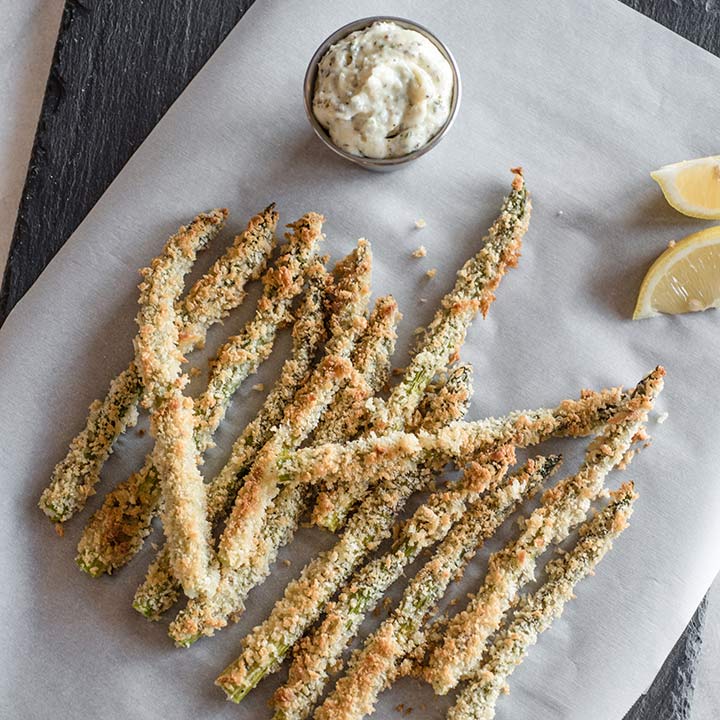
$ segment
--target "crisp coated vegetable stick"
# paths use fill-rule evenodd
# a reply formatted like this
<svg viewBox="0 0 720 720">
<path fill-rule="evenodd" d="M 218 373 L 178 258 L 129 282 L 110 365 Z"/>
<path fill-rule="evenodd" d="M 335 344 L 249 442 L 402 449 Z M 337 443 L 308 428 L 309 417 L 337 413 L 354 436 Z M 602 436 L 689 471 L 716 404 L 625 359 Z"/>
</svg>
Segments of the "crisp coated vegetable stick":
<svg viewBox="0 0 720 720">
<path fill-rule="evenodd" d="M 227 510 L 227 498 L 220 497 L 230 490 L 236 474 L 240 472 L 243 458 L 251 462 L 253 454 L 267 439 L 271 427 L 281 419 L 284 406 L 307 376 L 316 352 L 324 337 L 323 297 L 329 277 L 321 262 L 317 261 L 307 270 L 308 288 L 303 304 L 298 308 L 298 319 L 293 328 L 293 346 L 291 356 L 284 364 L 280 376 L 254 421 L 249 424 L 235 443 L 230 459 L 218 478 L 208 488 L 208 512 L 212 523 L 222 510 Z M 150 455 L 143 469 L 122 483 L 106 497 L 103 505 L 91 518 L 80 539 L 76 561 L 81 568 L 90 574 L 96 576 L 123 566 L 141 549 L 143 541 L 151 531 L 151 520 L 157 511 L 159 492 L 156 472 Z M 166 592 L 178 586 L 170 577 L 162 579 L 156 567 L 151 573 L 156 582 L 161 581 Z M 164 549 L 159 552 L 164 558 L 161 565 L 169 571 L 168 557 Z M 145 613 L 152 617 L 156 615 L 157 609 L 147 605 Z"/>
<path fill-rule="evenodd" d="M 343 483 L 350 494 L 357 496 L 366 489 L 364 483 L 368 477 L 387 477 L 415 464 L 419 460 L 430 457 L 462 463 L 505 445 L 521 447 L 537 444 L 553 436 L 577 437 L 587 435 L 600 426 L 614 413 L 622 396 L 619 387 L 596 392 L 584 390 L 578 400 L 565 400 L 554 408 L 516 411 L 506 416 L 475 421 L 456 421 L 434 432 L 423 430 L 412 432 L 395 431 L 385 435 L 370 434 L 348 443 L 321 445 L 302 449 L 282 461 L 280 481 L 315 482 L 319 477 L 328 482 Z"/>
<path fill-rule="evenodd" d="M 211 635 L 216 628 L 224 626 L 229 616 L 237 617 L 243 612 L 246 594 L 266 577 L 280 547 L 291 540 L 309 499 L 307 489 L 298 483 L 290 483 L 283 488 L 270 507 L 259 536 L 256 540 L 251 563 L 236 573 L 225 574 L 211 602 L 191 601 L 170 626 L 170 635 L 178 645 L 187 646 L 205 634 Z M 369 319 L 367 328 L 353 355 L 355 370 L 348 383 L 336 396 L 322 417 L 313 435 L 313 440 L 340 439 L 353 436 L 357 429 L 356 418 L 360 416 L 357 408 L 362 408 L 369 395 L 376 392 L 384 385 L 394 349 L 395 329 L 399 316 L 396 302 L 390 297 L 378 299 Z"/>
<path fill-rule="evenodd" d="M 233 484 L 237 484 L 243 471 L 247 469 L 257 451 L 267 440 L 274 425 L 281 420 L 285 406 L 299 386 L 307 379 L 317 350 L 325 338 L 324 312 L 323 307 L 330 278 L 322 263 L 318 261 L 308 269 L 308 287 L 305 298 L 298 310 L 293 330 L 291 357 L 286 360 L 277 381 L 254 420 L 248 424 L 235 443 L 230 458 L 221 472 L 208 486 L 208 514 L 211 523 L 217 521 L 228 509 L 234 493 Z M 150 619 L 156 620 L 177 601 L 180 586 L 172 576 L 167 548 L 164 546 L 150 565 L 145 580 L 136 592 L 133 607 Z"/>
<path fill-rule="evenodd" d="M 554 620 L 561 616 L 565 603 L 574 598 L 573 591 L 578 582 L 591 573 L 612 546 L 613 542 L 626 528 L 637 496 L 631 483 L 626 483 L 613 493 L 611 502 L 590 521 L 580 528 L 580 538 L 569 552 L 547 564 L 548 578 L 534 594 L 522 600 L 511 622 L 498 633 L 470 684 L 462 690 L 447 716 L 449 720 L 492 720 L 495 715 L 495 706 L 498 698 L 505 688 L 510 675 L 525 657 L 530 647 L 536 643 L 538 635 L 548 629 Z"/>
<path fill-rule="evenodd" d="M 426 677 L 438 694 L 445 694 L 463 678 L 470 675 L 480 662 L 488 636 L 496 630 L 521 585 L 532 577 L 537 559 L 552 541 L 561 542 L 569 533 L 571 528 L 584 518 L 592 501 L 601 492 L 606 475 L 626 457 L 634 438 L 646 421 L 655 398 L 662 389 L 664 369 L 658 367 L 641 381 L 608 422 L 603 432 L 589 445 L 583 464 L 578 473 L 563 480 L 544 494 L 542 505 L 529 516 L 519 537 L 491 557 L 484 583 L 467 608 L 451 619 L 445 628 L 442 642 L 430 653 Z"/>
<path fill-rule="evenodd" d="M 286 234 L 287 243 L 285 252 L 278 258 L 273 267 L 267 270 L 263 279 L 264 292 L 258 303 L 255 316 L 238 335 L 232 337 L 222 346 L 213 362 L 208 386 L 196 403 L 196 441 L 200 453 L 212 446 L 212 436 L 222 420 L 232 396 L 245 378 L 256 371 L 258 367 L 271 353 L 278 330 L 291 319 L 291 306 L 295 298 L 301 293 L 305 280 L 307 269 L 314 260 L 319 241 L 323 239 L 322 232 L 323 216 L 311 211 L 289 226 L 293 232 Z"/>
<path fill-rule="evenodd" d="M 275 245 L 275 233 L 279 217 L 273 203 L 260 213 L 251 218 L 245 230 L 235 237 L 232 244 L 221 257 L 216 260 L 206 274 L 195 283 L 178 305 L 179 327 L 179 345 L 182 353 L 204 345 L 208 329 L 229 315 L 230 311 L 241 305 L 247 294 L 245 288 L 248 281 L 259 279 L 264 272 Z"/>
<path fill-rule="evenodd" d="M 406 370 L 400 383 L 392 390 L 384 412 L 374 423 L 375 430 L 402 430 L 411 419 L 414 411 L 427 386 L 438 371 L 445 367 L 456 357 L 465 338 L 469 326 L 479 310 L 485 317 L 495 297 L 494 293 L 507 268 L 516 265 L 520 252 L 521 244 L 530 220 L 531 204 L 520 168 L 514 168 L 511 192 L 504 200 L 500 214 L 493 224 L 484 240 L 483 248 L 473 257 L 468 260 L 458 273 L 456 283 L 452 291 L 445 296 L 419 347 Z M 339 483 L 324 502 L 327 507 L 333 507 L 333 513 L 326 517 L 315 516 L 316 523 L 335 531 L 345 520 L 352 506 L 368 487 L 370 479 L 360 474 L 353 489 Z"/>
<path fill-rule="evenodd" d="M 238 615 L 242 612 L 244 597 L 251 588 L 266 576 L 279 548 L 291 539 L 306 501 L 307 491 L 300 486 L 292 489 L 288 486 L 280 493 L 264 524 L 254 555 L 252 566 L 237 579 L 225 576 L 211 602 L 191 601 L 170 627 L 171 636 L 181 645 L 187 645 L 199 638 L 203 627 L 209 635 L 214 627 L 225 624 L 229 615 Z M 394 327 L 398 319 L 397 304 L 389 298 L 379 298 L 369 320 L 368 327 L 353 355 L 353 360 L 362 377 L 362 384 L 374 393 L 383 383 L 385 374 L 379 368 L 384 364 L 388 367 L 394 347 Z M 243 438 L 251 435 L 261 447 L 277 420 L 273 419 L 267 428 L 268 433 L 259 433 L 253 422 L 234 445 L 237 451 L 209 487 L 209 511 L 214 520 L 227 511 L 242 478 L 254 457 Z M 137 610 L 151 619 L 156 619 L 175 603 L 178 587 L 168 573 L 167 555 L 162 551 L 150 567 L 145 581 L 137 590 L 133 605 Z M 353 387 L 346 387 L 336 397 L 322 418 L 313 436 L 340 439 L 336 432 L 347 428 L 348 402 L 354 397 L 357 403 L 365 398 Z M 283 383 L 281 375 L 280 383 L 285 390 L 284 399 L 273 412 L 281 417 L 284 406 L 292 397 L 288 394 L 289 384 Z M 326 427 L 334 432 L 325 432 Z"/>
<path fill-rule="evenodd" d="M 84 508 L 87 498 L 93 494 L 103 465 L 112 451 L 113 442 L 128 428 L 137 422 L 137 407 L 142 391 L 142 385 L 137 367 L 134 361 L 113 380 L 104 400 L 93 402 L 83 430 L 72 440 L 66 457 L 54 467 L 50 483 L 41 496 L 39 506 L 53 522 L 64 522 Z M 227 210 L 219 209 L 196 217 L 190 225 L 179 232 L 190 237 L 203 237 L 207 243 L 214 238 L 222 227 L 227 216 Z M 263 263 L 272 248 L 272 229 L 269 229 L 264 246 L 245 239 L 240 247 L 246 247 L 250 274 Z M 197 290 L 197 300 L 189 307 L 179 310 L 184 323 L 179 335 L 184 336 L 186 326 L 195 325 L 209 312 L 202 301 L 204 295 Z M 209 273 L 195 285 L 214 286 L 216 275 Z M 184 353 L 192 349 L 192 344 L 180 348 Z M 238 276 L 238 284 L 244 281 Z M 199 335 L 197 327 L 193 335 Z"/>
<path fill-rule="evenodd" d="M 382 690 L 395 676 L 399 663 L 423 641 L 421 630 L 424 620 L 443 596 L 448 586 L 462 570 L 468 560 L 511 514 L 526 496 L 534 494 L 558 466 L 559 457 L 535 457 L 505 482 L 495 487 L 489 495 L 480 499 L 469 508 L 466 514 L 450 531 L 436 549 L 432 557 L 410 582 L 396 608 L 375 633 L 367 639 L 362 649 L 352 658 L 347 673 L 338 680 L 334 690 L 313 716 L 318 720 L 357 720 L 372 712 L 376 699 Z"/>
<path fill-rule="evenodd" d="M 307 270 L 321 237 L 322 216 L 310 212 L 292 225 L 293 233 L 288 235 L 288 243 L 274 265 L 263 276 L 264 291 L 253 319 L 248 322 L 240 334 L 231 338 L 222 346 L 214 363 L 207 388 L 195 403 L 194 435 L 197 448 L 200 453 L 211 445 L 211 437 L 222 419 L 232 396 L 246 376 L 255 371 L 271 352 L 278 329 L 287 319 L 292 301 L 302 288 Z M 102 507 L 91 519 L 81 541 L 78 563 L 81 568 L 94 576 L 120 566 L 129 560 L 150 531 L 150 522 L 155 512 L 159 497 L 159 474 L 152 457 L 148 456 L 142 469 L 132 475 L 107 496 Z M 116 539 L 120 539 L 120 548 L 112 547 Z M 133 552 L 123 554 L 125 548 Z"/>
<path fill-rule="evenodd" d="M 509 448 L 491 465 L 470 464 L 466 469 L 462 480 L 452 489 L 435 493 L 418 509 L 410 520 L 403 524 L 391 550 L 358 570 L 337 600 L 326 609 L 324 621 L 306 637 L 296 648 L 287 683 L 276 692 L 274 705 L 276 709 L 275 720 L 297 720 L 308 717 L 323 691 L 331 669 L 335 668 L 345 647 L 356 634 L 365 617 L 382 598 L 390 586 L 402 576 L 404 569 L 416 559 L 422 550 L 443 539 L 453 524 L 461 519 L 468 506 L 477 502 L 485 491 L 498 485 L 507 468 L 514 460 L 513 449 Z"/>
<path fill-rule="evenodd" d="M 385 484 L 380 483 L 365 500 L 350 521 L 342 536 L 333 548 L 319 555 L 306 566 L 298 579 L 289 584 L 282 599 L 277 602 L 266 621 L 254 629 L 243 641 L 243 652 L 239 658 L 226 668 L 216 682 L 234 702 L 238 702 L 267 674 L 276 670 L 292 646 L 318 617 L 324 605 L 335 593 L 362 559 L 390 534 L 396 513 L 400 511 L 413 492 L 426 484 L 441 468 L 437 467 L 423 467 Z M 439 392 L 426 420 L 433 427 L 464 415 L 471 393 L 471 371 L 469 366 L 461 366 L 450 377 L 446 386 Z"/>
<path fill-rule="evenodd" d="M 308 437 L 352 370 L 350 356 L 358 338 L 366 328 L 365 312 L 369 301 L 372 257 L 369 241 L 360 239 L 354 251 L 340 262 L 336 268 L 337 281 L 334 293 L 334 309 L 330 317 L 330 337 L 326 345 L 324 356 L 292 404 L 286 408 L 283 420 L 272 437 L 260 452 L 237 495 L 218 545 L 218 553 L 223 570 L 231 572 L 249 562 L 254 540 L 261 528 L 268 506 L 278 492 L 277 474 L 278 458 L 293 451 Z"/>
<path fill-rule="evenodd" d="M 182 390 L 188 379 L 181 371 L 182 355 L 178 346 L 178 328 L 176 322 L 175 302 L 182 289 L 184 276 L 190 271 L 197 252 L 207 241 L 206 236 L 188 236 L 182 232 L 170 238 L 160 256 L 141 272 L 144 278 L 140 286 L 140 309 L 137 317 L 138 331 L 135 341 L 135 356 L 144 387 L 144 404 L 151 409 L 151 433 L 155 436 L 154 460 L 160 471 L 163 502 L 163 521 L 173 572 L 189 597 L 201 591 L 210 592 L 217 583 L 218 573 L 212 562 L 210 527 L 206 515 L 206 498 L 203 480 L 196 463 L 193 436 L 193 400 L 184 396 Z"/>
</svg>

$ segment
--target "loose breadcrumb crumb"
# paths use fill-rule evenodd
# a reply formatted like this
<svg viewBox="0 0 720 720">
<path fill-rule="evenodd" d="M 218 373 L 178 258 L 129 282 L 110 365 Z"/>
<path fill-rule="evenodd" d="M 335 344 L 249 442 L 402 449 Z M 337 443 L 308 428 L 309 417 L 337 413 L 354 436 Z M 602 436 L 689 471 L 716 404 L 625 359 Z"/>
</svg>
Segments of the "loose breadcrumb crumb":
<svg viewBox="0 0 720 720">
<path fill-rule="evenodd" d="M 422 258 L 426 256 L 427 252 L 426 248 L 422 245 L 421 245 L 411 253 L 414 258 Z"/>
<path fill-rule="evenodd" d="M 656 419 L 656 423 L 658 424 L 662 424 L 666 421 L 669 416 L 669 412 L 663 412 L 658 415 Z"/>
<path fill-rule="evenodd" d="M 668 247 L 671 248 L 675 247 L 676 245 L 676 241 L 674 240 L 670 240 L 668 243 Z"/>
<path fill-rule="evenodd" d="M 258 392 L 262 392 L 266 389 L 263 383 L 259 383 L 252 386 L 252 390 Z"/>
<path fill-rule="evenodd" d="M 64 527 L 61 522 L 60 524 L 59 522 L 54 524 L 54 529 L 56 533 L 59 537 L 63 537 L 64 535 Z"/>
<path fill-rule="evenodd" d="M 425 228 L 427 224 L 425 220 L 423 218 L 419 218 L 414 222 L 415 226 L 417 229 L 421 229 Z"/>
<path fill-rule="evenodd" d="M 189 373 L 190 377 L 197 377 L 202 374 L 200 373 L 202 372 L 200 368 L 198 367 L 194 367 L 189 370 Z"/>
<path fill-rule="evenodd" d="M 426 272 L 426 276 L 431 279 L 435 277 L 437 270 L 436 268 L 432 268 Z"/>
<path fill-rule="evenodd" d="M 286 559 L 282 561 L 283 566 L 287 568 L 291 566 L 291 561 L 288 559 Z"/>
</svg>

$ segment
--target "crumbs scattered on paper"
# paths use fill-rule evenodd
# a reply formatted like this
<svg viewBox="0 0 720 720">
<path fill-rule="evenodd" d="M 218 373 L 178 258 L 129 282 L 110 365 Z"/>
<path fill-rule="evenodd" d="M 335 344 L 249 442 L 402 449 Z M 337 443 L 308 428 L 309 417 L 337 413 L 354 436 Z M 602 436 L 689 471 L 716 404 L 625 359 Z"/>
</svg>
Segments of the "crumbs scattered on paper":
<svg viewBox="0 0 720 720">
<path fill-rule="evenodd" d="M 656 423 L 658 424 L 662 424 L 666 421 L 669 416 L 669 412 L 661 412 L 656 418 Z"/>
<path fill-rule="evenodd" d="M 420 219 L 415 220 L 415 226 L 417 229 L 421 229 L 425 228 L 427 224 L 425 220 L 422 218 L 418 218 Z"/>
<path fill-rule="evenodd" d="M 437 272 L 437 270 L 436 268 L 432 268 L 426 272 L 427 277 L 431 279 L 434 278 Z"/>
<path fill-rule="evenodd" d="M 412 252 L 412 256 L 416 258 L 422 258 L 426 256 L 427 252 L 426 248 L 422 245 L 420 245 L 417 249 Z"/>
</svg>

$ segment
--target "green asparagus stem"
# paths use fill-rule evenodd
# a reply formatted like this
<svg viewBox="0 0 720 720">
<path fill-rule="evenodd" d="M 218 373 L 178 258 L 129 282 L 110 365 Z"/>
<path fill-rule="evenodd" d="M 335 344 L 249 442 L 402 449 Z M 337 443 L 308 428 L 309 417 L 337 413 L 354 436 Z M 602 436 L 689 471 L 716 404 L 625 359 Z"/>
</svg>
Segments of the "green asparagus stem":
<svg viewBox="0 0 720 720">
<path fill-rule="evenodd" d="M 182 355 L 178 346 L 179 335 L 176 322 L 175 301 L 182 290 L 184 276 L 190 271 L 198 250 L 207 242 L 206 234 L 189 236 L 181 231 L 168 241 L 161 255 L 153 261 L 151 266 L 141 271 L 144 280 L 140 285 L 140 309 L 137 317 L 138 331 L 135 341 L 135 355 L 145 391 L 144 404 L 151 410 L 151 431 L 156 440 L 153 456 L 160 473 L 163 502 L 163 521 L 173 572 L 189 597 L 203 590 L 210 592 L 217 583 L 218 572 L 213 567 L 210 540 L 210 526 L 206 518 L 206 498 L 203 480 L 196 465 L 193 438 L 192 400 L 184 396 L 182 390 L 188 379 L 181 372 Z"/>
<path fill-rule="evenodd" d="M 95 491 L 102 467 L 112 451 L 113 442 L 128 428 L 137 422 L 137 407 L 142 391 L 142 385 L 137 366 L 134 361 L 112 381 L 105 400 L 92 402 L 85 427 L 71 442 L 66 457 L 54 468 L 50 483 L 41 495 L 39 506 L 52 522 L 64 522 L 83 509 L 87 500 Z M 205 337 L 197 328 L 202 318 L 209 314 L 200 287 L 214 287 L 216 278 L 211 272 L 204 276 L 188 294 L 188 301 L 192 293 L 193 300 L 180 305 L 179 315 L 183 322 L 180 332 L 181 339 L 187 335 L 191 324 L 195 329 L 191 337 Z M 197 216 L 189 226 L 179 231 L 189 237 L 203 237 L 205 243 L 211 242 L 221 229 L 227 216 L 227 210 L 221 209 Z M 238 248 L 247 246 L 249 275 L 264 262 L 272 247 L 272 229 L 262 245 L 235 241 Z M 188 335 L 188 341 L 180 347 L 183 352 L 191 350 L 195 343 Z M 245 284 L 238 274 L 238 284 Z"/>
<path fill-rule="evenodd" d="M 371 713 L 378 695 L 395 674 L 400 661 L 422 642 L 421 627 L 426 617 L 443 596 L 449 584 L 462 570 L 468 560 L 511 514 L 523 499 L 537 491 L 558 466 L 559 458 L 552 456 L 548 458 L 541 457 L 531 460 L 507 482 L 498 485 L 487 496 L 476 501 L 440 544 L 430 560 L 411 581 L 396 608 L 375 633 L 367 639 L 361 651 L 354 656 L 347 672 L 337 683 L 335 688 L 314 716 L 318 720 L 357 720 Z"/>
<path fill-rule="evenodd" d="M 580 538 L 571 551 L 547 564 L 548 579 L 534 594 L 522 601 L 511 622 L 498 633 L 480 667 L 469 684 L 462 690 L 447 716 L 449 720 L 493 720 L 496 702 L 506 686 L 509 676 L 525 657 L 530 647 L 536 643 L 538 635 L 548 629 L 554 620 L 562 614 L 565 603 L 573 598 L 573 591 L 578 582 L 591 573 L 612 546 L 613 542 L 626 528 L 637 496 L 631 483 L 626 483 L 613 493 L 611 502 L 590 521 L 580 528 Z"/>
<path fill-rule="evenodd" d="M 321 478 L 327 483 L 343 484 L 346 496 L 360 497 L 367 486 L 368 478 L 387 477 L 400 474 L 420 461 L 431 458 L 443 464 L 450 461 L 463 463 L 470 459 L 489 453 L 504 445 L 523 447 L 540 443 L 552 436 L 577 437 L 587 435 L 600 426 L 613 414 L 622 395 L 618 387 L 597 392 L 583 391 L 578 400 L 565 400 L 554 408 L 547 409 L 516 411 L 504 417 L 470 422 L 458 421 L 431 433 L 422 429 L 414 433 L 398 431 L 379 436 L 372 433 L 349 443 L 325 445 L 302 449 L 282 461 L 280 482 L 294 481 L 313 482 Z M 324 512 L 326 524 L 332 530 L 341 524 L 341 516 L 335 515 L 331 507 Z"/>
<path fill-rule="evenodd" d="M 391 550 L 358 570 L 338 599 L 326 608 L 324 621 L 301 642 L 295 651 L 287 682 L 274 696 L 275 720 L 300 720 L 308 717 L 323 691 L 331 670 L 335 668 L 345 647 L 355 636 L 366 615 L 371 612 L 391 585 L 401 577 L 406 567 L 412 563 L 422 551 L 444 538 L 454 523 L 460 521 L 467 508 L 477 502 L 486 491 L 497 494 L 507 492 L 500 481 L 509 464 L 515 460 L 511 447 L 492 465 L 471 464 L 465 471 L 463 479 L 454 489 L 434 493 L 401 528 Z M 559 457 L 548 458 L 548 465 L 559 463 Z M 475 523 L 472 515 L 462 522 Z"/>
<path fill-rule="evenodd" d="M 301 290 L 308 267 L 311 263 L 321 237 L 322 217 L 310 212 L 293 225 L 293 234 L 288 235 L 288 243 L 273 267 L 267 270 L 263 278 L 264 290 L 254 317 L 237 336 L 230 338 L 220 350 L 214 364 L 207 389 L 195 403 L 194 436 L 197 451 L 201 453 L 211 444 L 212 435 L 221 421 L 232 396 L 247 375 L 256 371 L 260 363 L 270 355 L 279 327 L 286 322 L 292 301 Z M 142 542 L 151 530 L 151 521 L 157 510 L 159 495 L 159 473 L 149 455 L 142 468 L 108 494 L 103 505 L 90 520 L 78 547 L 78 565 L 90 574 L 96 576 L 122 566 L 142 547 Z M 203 304 L 195 292 L 192 299 L 193 307 Z M 186 331 L 197 335 L 197 326 Z"/>
<path fill-rule="evenodd" d="M 318 261 L 308 269 L 308 288 L 304 301 L 298 309 L 293 331 L 291 356 L 285 361 L 279 377 L 254 420 L 249 423 L 235 442 L 229 459 L 219 474 L 208 486 L 208 513 L 211 523 L 217 522 L 228 510 L 243 476 L 252 462 L 256 453 L 268 439 L 274 426 L 281 420 L 284 409 L 300 385 L 307 380 L 316 353 L 325 338 L 325 328 L 323 308 L 330 278 L 322 263 Z M 149 567 L 145 581 L 136 591 L 133 607 L 150 619 L 156 620 L 176 602 L 180 589 L 171 572 L 167 547 L 162 547 Z M 105 564 L 109 562 L 103 558 Z"/>
<path fill-rule="evenodd" d="M 664 370 L 658 367 L 641 381 L 607 424 L 604 430 L 589 446 L 583 463 L 578 473 L 565 479 L 544 495 L 542 505 L 529 516 L 519 537 L 491 557 L 486 578 L 481 588 L 464 611 L 452 618 L 444 630 L 442 643 L 434 649 L 429 658 L 426 677 L 438 694 L 444 694 L 476 669 L 482 657 L 487 639 L 498 627 L 521 585 L 532 577 L 537 559 L 552 541 L 559 542 L 566 538 L 573 526 L 583 520 L 593 499 L 601 492 L 606 475 L 626 457 L 634 438 L 646 421 L 655 398 L 662 389 Z"/>
<path fill-rule="evenodd" d="M 364 331 L 366 324 L 365 314 L 370 292 L 371 251 L 367 240 L 360 240 L 355 250 L 337 265 L 335 272 L 338 279 L 334 289 L 332 314 L 329 319 L 330 339 L 326 345 L 324 355 L 308 380 L 298 392 L 290 405 L 285 408 L 283 420 L 275 429 L 272 436 L 259 452 L 240 489 L 220 540 L 221 575 L 218 591 L 201 596 L 191 611 L 201 616 L 221 602 L 236 582 L 238 572 L 258 564 L 253 554 L 257 539 L 261 539 L 262 527 L 277 490 L 276 477 L 277 455 L 282 452 L 290 452 L 309 436 L 336 395 L 338 390 L 351 374 L 350 356 L 359 334 Z"/>
<path fill-rule="evenodd" d="M 267 674 L 277 669 L 291 647 L 318 617 L 324 606 L 363 558 L 390 534 L 396 513 L 400 511 L 412 493 L 426 484 L 440 468 L 436 467 L 424 467 L 385 484 L 379 484 L 365 500 L 348 524 L 342 536 L 333 548 L 319 555 L 306 566 L 298 579 L 289 584 L 282 599 L 277 602 L 266 621 L 254 629 L 243 641 L 243 652 L 239 658 L 226 668 L 216 682 L 234 702 L 238 702 Z M 471 372 L 469 366 L 461 366 L 450 377 L 443 391 L 439 392 L 427 420 L 432 428 L 464 415 L 471 393 Z"/>
<path fill-rule="evenodd" d="M 361 239 L 352 253 L 338 264 L 335 272 L 339 277 L 334 294 L 335 307 L 330 319 L 330 338 L 325 347 L 325 354 L 308 381 L 285 411 L 284 417 L 272 437 L 259 453 L 242 486 L 239 490 L 218 545 L 218 553 L 223 571 L 232 572 L 250 562 L 254 539 L 260 530 L 268 507 L 278 491 L 277 474 L 278 458 L 292 452 L 308 437 L 352 370 L 350 357 L 357 340 L 366 327 L 365 314 L 369 300 L 372 257 L 369 241 Z"/>
<path fill-rule="evenodd" d="M 228 617 L 237 617 L 244 611 L 244 601 L 249 591 L 265 578 L 281 547 L 291 540 L 308 502 L 308 490 L 298 483 L 291 483 L 284 487 L 271 505 L 253 551 L 253 562 L 236 573 L 225 575 L 211 603 L 191 601 L 170 625 L 170 635 L 178 645 L 187 646 L 206 634 L 210 634 L 227 623 Z M 369 319 L 367 328 L 352 356 L 355 372 L 348 383 L 336 396 L 322 417 L 313 435 L 313 441 L 339 440 L 352 437 L 357 432 L 360 413 L 367 399 L 385 384 L 395 341 L 395 329 L 399 316 L 396 302 L 389 296 L 378 299 Z"/>
<path fill-rule="evenodd" d="M 488 232 L 482 249 L 466 263 L 458 273 L 455 288 L 443 298 L 435 317 L 425 332 L 424 338 L 406 370 L 400 383 L 392 391 L 383 414 L 374 422 L 374 429 L 379 431 L 402 430 L 410 421 L 414 411 L 427 386 L 438 371 L 449 364 L 458 353 L 471 323 L 479 310 L 485 317 L 495 297 L 494 293 L 508 267 L 516 265 L 522 242 L 530 221 L 531 205 L 520 167 L 512 170 L 514 176 L 510 194 L 504 200 L 500 214 Z M 316 513 L 315 521 L 322 526 L 335 531 L 345 521 L 354 503 L 362 496 L 372 479 L 360 473 L 353 489 L 338 483 L 328 498 L 321 498 L 322 505 L 333 509 L 331 515 L 323 517 Z"/>
<path fill-rule="evenodd" d="M 277 260 L 274 267 L 268 270 L 263 278 L 264 292 L 258 303 L 255 316 L 238 335 L 231 337 L 218 352 L 213 364 L 208 386 L 196 403 L 196 441 L 199 452 L 203 452 L 213 445 L 212 436 L 222 420 L 232 396 L 246 377 L 256 372 L 260 364 L 270 355 L 279 328 L 286 324 L 291 317 L 291 307 L 294 300 L 302 291 L 308 267 L 314 260 L 319 241 L 323 238 L 321 230 L 324 217 L 311 211 L 289 226 L 293 232 L 286 235 L 287 241 L 286 251 Z"/>
</svg>

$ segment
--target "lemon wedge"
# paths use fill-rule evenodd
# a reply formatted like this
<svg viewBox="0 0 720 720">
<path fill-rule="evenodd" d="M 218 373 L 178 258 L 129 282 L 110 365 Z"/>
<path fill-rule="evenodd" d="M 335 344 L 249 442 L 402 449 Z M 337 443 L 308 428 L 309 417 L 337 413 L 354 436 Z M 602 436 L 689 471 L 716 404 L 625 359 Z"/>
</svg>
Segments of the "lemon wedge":
<svg viewBox="0 0 720 720">
<path fill-rule="evenodd" d="M 706 219 L 720 219 L 720 155 L 716 155 L 667 165 L 651 173 L 651 177 L 659 184 L 666 199 L 671 206 L 680 212 L 691 217 Z"/>
<path fill-rule="evenodd" d="M 676 314 L 699 311 L 720 306 L 720 226 L 715 226 L 689 236 L 671 246 L 656 259 L 643 280 L 632 319 L 653 317 L 661 313 Z"/>
</svg>

